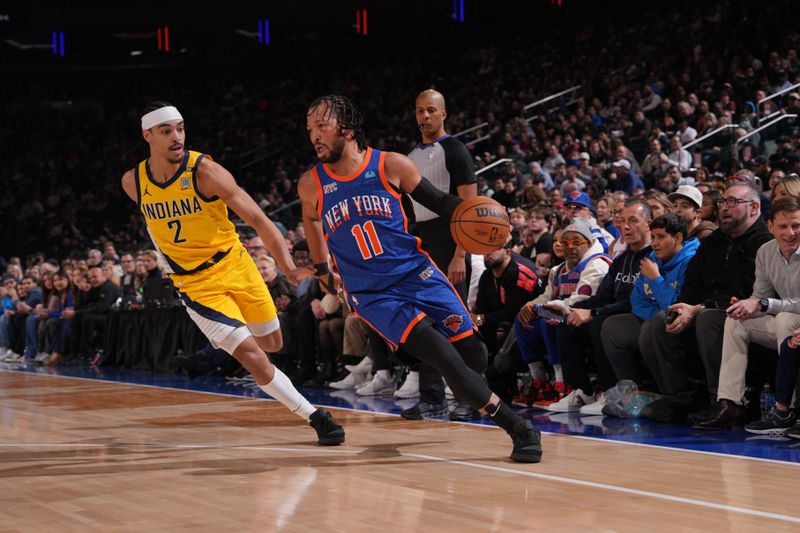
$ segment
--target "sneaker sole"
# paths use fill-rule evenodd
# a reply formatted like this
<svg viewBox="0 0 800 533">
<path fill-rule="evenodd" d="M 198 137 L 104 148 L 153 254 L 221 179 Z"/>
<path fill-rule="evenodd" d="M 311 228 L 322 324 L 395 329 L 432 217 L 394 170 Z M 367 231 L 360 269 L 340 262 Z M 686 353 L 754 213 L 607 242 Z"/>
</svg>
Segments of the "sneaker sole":
<svg viewBox="0 0 800 533">
<path fill-rule="evenodd" d="M 323 438 L 318 438 L 318 444 L 322 446 L 332 446 L 342 444 L 345 440 L 345 436 L 343 431 L 341 435 L 334 435 Z"/>
<path fill-rule="evenodd" d="M 744 427 L 745 431 L 752 434 L 765 435 L 784 436 L 786 431 L 790 428 L 773 428 L 760 430 L 758 429 L 751 429 Z"/>
<path fill-rule="evenodd" d="M 540 449 L 539 451 L 527 452 L 513 452 L 510 456 L 511 460 L 515 462 L 522 463 L 537 463 L 541 462 L 542 458 L 542 452 Z"/>
</svg>

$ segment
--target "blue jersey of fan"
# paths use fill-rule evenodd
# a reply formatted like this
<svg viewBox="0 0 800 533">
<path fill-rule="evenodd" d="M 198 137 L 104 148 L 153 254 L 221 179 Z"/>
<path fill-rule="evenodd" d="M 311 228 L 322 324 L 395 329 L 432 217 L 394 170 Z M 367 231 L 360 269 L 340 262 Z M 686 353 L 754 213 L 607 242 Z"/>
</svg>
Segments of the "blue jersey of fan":
<svg viewBox="0 0 800 533">
<path fill-rule="evenodd" d="M 384 153 L 367 147 L 363 165 L 351 176 L 337 176 L 324 164 L 318 163 L 313 171 L 318 183 L 318 212 L 324 228 L 329 249 L 335 260 L 347 292 L 381 291 L 393 285 L 400 279 L 405 277 L 417 267 L 429 265 L 429 258 L 419 250 L 419 240 L 407 232 L 407 220 L 401 207 L 401 195 L 388 183 L 384 171 Z"/>
</svg>

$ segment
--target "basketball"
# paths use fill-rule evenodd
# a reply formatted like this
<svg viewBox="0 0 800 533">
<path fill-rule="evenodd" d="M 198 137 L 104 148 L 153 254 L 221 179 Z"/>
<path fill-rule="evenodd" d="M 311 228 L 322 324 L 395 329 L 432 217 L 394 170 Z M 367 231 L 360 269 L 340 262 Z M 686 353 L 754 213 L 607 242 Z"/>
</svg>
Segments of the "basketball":
<svg viewBox="0 0 800 533">
<path fill-rule="evenodd" d="M 479 196 L 464 201 L 458 206 L 451 217 L 450 230 L 454 241 L 468 252 L 473 254 L 484 255 L 497 250 L 505 245 L 511 228 L 507 211 L 501 204 L 488 197 Z"/>
</svg>

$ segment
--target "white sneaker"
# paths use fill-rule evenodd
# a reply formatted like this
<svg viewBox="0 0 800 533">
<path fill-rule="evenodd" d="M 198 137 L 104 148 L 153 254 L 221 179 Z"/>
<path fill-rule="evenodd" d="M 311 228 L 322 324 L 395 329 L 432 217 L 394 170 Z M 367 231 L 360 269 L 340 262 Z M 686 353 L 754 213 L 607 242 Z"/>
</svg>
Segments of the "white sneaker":
<svg viewBox="0 0 800 533">
<path fill-rule="evenodd" d="M 446 399 L 452 400 L 455 399 L 454 395 L 448 384 L 445 381 L 445 388 L 444 390 Z"/>
<path fill-rule="evenodd" d="M 580 389 L 575 389 L 559 401 L 546 406 L 546 410 L 554 412 L 575 412 L 580 411 L 582 407 L 595 402 L 596 400 L 594 395 L 589 396 L 584 394 Z"/>
<path fill-rule="evenodd" d="M 45 352 L 41 352 L 33 359 L 37 362 L 42 363 L 48 359 L 50 355 L 50 354 Z"/>
<path fill-rule="evenodd" d="M 402 399 L 413 398 L 419 397 L 419 371 L 409 371 L 404 382 L 400 388 L 395 391 L 394 397 Z"/>
<path fill-rule="evenodd" d="M 2 358 L 2 362 L 13 363 L 19 362 L 23 360 L 23 356 L 14 352 L 10 350 L 9 350 L 6 355 Z"/>
<path fill-rule="evenodd" d="M 395 385 L 393 379 L 388 375 L 388 371 L 383 371 L 379 371 L 373 376 L 372 380 L 364 384 L 356 389 L 356 396 L 374 396 L 394 393 Z"/>
<path fill-rule="evenodd" d="M 366 376 L 362 374 L 350 373 L 341 380 L 329 383 L 329 387 L 334 389 L 345 390 L 352 390 L 364 384 Z"/>
<path fill-rule="evenodd" d="M 2 347 L 1 349 L 0 347 L 0 360 L 11 353 L 11 349 L 9 348 Z"/>
<path fill-rule="evenodd" d="M 350 372 L 356 374 L 360 374 L 365 376 L 371 372 L 372 368 L 372 361 L 369 357 L 365 356 L 357 365 L 345 365 L 345 369 Z"/>
<path fill-rule="evenodd" d="M 606 401 L 604 393 L 599 393 L 597 397 L 595 402 L 581 406 L 580 411 L 581 415 L 591 416 L 598 415 L 603 415 L 602 410 L 605 405 L 606 405 Z"/>
</svg>

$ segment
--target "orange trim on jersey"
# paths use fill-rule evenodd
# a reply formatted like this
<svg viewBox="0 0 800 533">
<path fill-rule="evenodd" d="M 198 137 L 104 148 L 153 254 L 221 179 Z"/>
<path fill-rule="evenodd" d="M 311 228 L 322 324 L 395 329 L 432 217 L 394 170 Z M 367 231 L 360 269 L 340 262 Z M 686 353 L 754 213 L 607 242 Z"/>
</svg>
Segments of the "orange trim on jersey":
<svg viewBox="0 0 800 533">
<path fill-rule="evenodd" d="M 332 172 L 330 168 L 325 164 L 323 162 L 323 167 L 327 174 L 333 179 L 337 181 L 351 181 L 357 177 L 365 170 L 369 163 L 371 159 L 372 153 L 372 147 L 367 147 L 364 159 L 360 167 L 353 173 L 347 176 L 339 176 Z"/>
<path fill-rule="evenodd" d="M 473 329 L 461 333 L 461 334 L 448 338 L 449 342 L 453 343 L 470 336 L 474 334 L 475 330 Z"/>
<path fill-rule="evenodd" d="M 420 312 L 415 318 L 410 321 L 408 325 L 405 329 L 401 337 L 400 342 L 401 343 L 405 342 L 412 329 L 427 315 L 423 312 Z"/>
<path fill-rule="evenodd" d="M 315 179 L 317 192 L 317 211 L 318 217 L 322 218 L 323 196 L 323 191 L 321 183 L 317 170 L 316 167 L 312 167 L 312 173 Z"/>
<path fill-rule="evenodd" d="M 398 348 L 397 344 L 394 343 L 386 337 L 373 325 L 364 317 L 361 315 L 353 308 L 353 313 L 367 324 L 377 333 L 389 344 L 393 351 L 396 351 Z"/>
<path fill-rule="evenodd" d="M 385 189 L 393 196 L 397 199 L 401 201 L 401 195 L 391 186 L 385 173 L 384 163 L 386 152 L 381 152 L 379 159 L 379 175 L 383 184 Z"/>
</svg>

